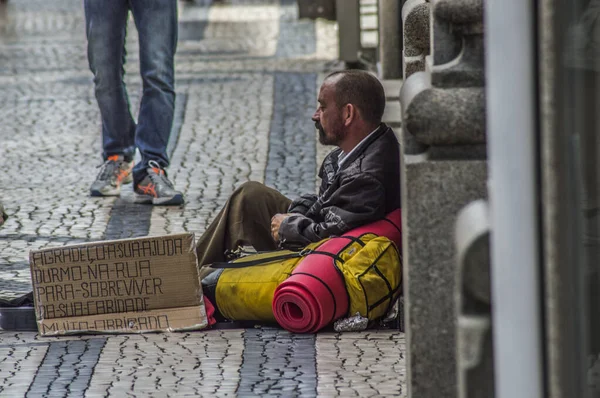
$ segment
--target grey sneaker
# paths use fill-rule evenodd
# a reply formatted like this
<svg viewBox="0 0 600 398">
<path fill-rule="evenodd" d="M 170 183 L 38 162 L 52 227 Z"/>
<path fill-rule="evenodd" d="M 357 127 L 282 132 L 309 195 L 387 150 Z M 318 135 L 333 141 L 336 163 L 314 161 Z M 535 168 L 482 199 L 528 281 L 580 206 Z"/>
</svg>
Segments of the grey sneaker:
<svg viewBox="0 0 600 398">
<path fill-rule="evenodd" d="M 175 190 L 173 185 L 168 179 L 166 175 L 165 170 L 160 167 L 158 163 L 154 161 L 150 161 L 147 170 L 147 176 L 139 183 L 135 186 L 134 190 L 136 194 L 135 202 L 156 205 L 178 205 L 183 204 L 184 200 L 183 195 L 180 191 Z"/>
<path fill-rule="evenodd" d="M 126 162 L 122 155 L 115 155 L 109 157 L 101 167 L 101 169 L 96 179 L 91 186 L 90 190 L 91 196 L 119 196 L 122 184 L 132 183 L 132 174 L 133 162 Z"/>
</svg>

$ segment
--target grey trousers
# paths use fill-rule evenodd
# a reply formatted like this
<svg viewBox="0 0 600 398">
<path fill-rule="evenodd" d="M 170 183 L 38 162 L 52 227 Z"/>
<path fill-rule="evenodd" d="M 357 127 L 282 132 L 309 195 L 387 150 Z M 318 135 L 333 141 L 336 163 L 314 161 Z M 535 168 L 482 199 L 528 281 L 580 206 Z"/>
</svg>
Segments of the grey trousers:
<svg viewBox="0 0 600 398">
<path fill-rule="evenodd" d="M 208 266 L 214 262 L 225 261 L 225 251 L 234 249 L 243 245 L 252 245 L 257 251 L 273 250 L 277 248 L 277 244 L 272 237 L 270 229 L 271 219 L 276 213 L 286 213 L 292 201 L 275 190 L 257 182 L 246 182 L 233 192 L 223 208 L 207 229 L 198 240 L 196 247 L 201 280 L 215 270 Z"/>
</svg>

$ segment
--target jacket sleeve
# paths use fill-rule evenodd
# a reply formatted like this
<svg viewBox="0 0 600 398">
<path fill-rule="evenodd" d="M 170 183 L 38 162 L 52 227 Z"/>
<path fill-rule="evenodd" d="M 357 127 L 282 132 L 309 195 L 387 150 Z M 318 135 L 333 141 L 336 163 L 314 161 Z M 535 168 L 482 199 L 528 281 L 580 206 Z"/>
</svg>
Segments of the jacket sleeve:
<svg viewBox="0 0 600 398">
<path fill-rule="evenodd" d="M 318 196 L 314 194 L 304 194 L 300 198 L 293 200 L 288 209 L 288 213 L 293 213 L 306 214 L 308 210 L 312 207 L 317 200 Z"/>
<path fill-rule="evenodd" d="M 283 244 L 296 244 L 305 245 L 333 235 L 340 235 L 353 228 L 383 218 L 384 214 L 385 193 L 383 185 L 374 177 L 366 173 L 360 173 L 346 178 L 340 182 L 340 186 L 329 197 L 323 204 L 319 213 L 323 221 L 318 222 L 301 214 L 294 214 L 284 219 L 280 226 L 279 235 Z"/>
</svg>

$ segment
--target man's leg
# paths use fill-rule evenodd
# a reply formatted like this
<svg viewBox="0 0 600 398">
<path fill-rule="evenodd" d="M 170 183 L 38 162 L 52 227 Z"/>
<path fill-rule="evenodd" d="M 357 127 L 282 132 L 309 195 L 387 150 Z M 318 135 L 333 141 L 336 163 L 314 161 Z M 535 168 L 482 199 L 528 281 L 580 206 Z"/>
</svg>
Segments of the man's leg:
<svg viewBox="0 0 600 398">
<path fill-rule="evenodd" d="M 135 141 L 143 159 L 133 170 L 134 189 L 136 194 L 136 202 L 160 205 L 178 205 L 184 202 L 183 193 L 175 189 L 164 170 L 169 164 L 167 148 L 173 121 L 175 100 L 174 83 L 174 58 L 177 42 L 177 0 L 130 0 L 133 15 L 139 35 L 140 49 L 140 66 L 143 83 L 143 91 Z"/>
<path fill-rule="evenodd" d="M 88 40 L 88 58 L 90 68 L 94 75 L 95 93 L 102 121 L 103 159 L 105 163 L 90 188 L 90 195 L 95 196 L 115 196 L 120 194 L 121 184 L 131 182 L 131 172 L 135 150 L 134 139 L 136 125 L 130 113 L 129 100 L 123 80 L 126 51 L 125 46 L 126 28 L 129 9 L 127 0 L 85 0 L 84 5 L 86 21 L 86 32 Z"/>
<path fill-rule="evenodd" d="M 130 112 L 129 100 L 123 80 L 124 73 L 126 25 L 129 9 L 127 0 L 85 0 L 84 4 L 86 23 L 86 31 L 88 42 L 88 56 L 89 66 L 94 75 L 95 93 L 102 119 L 103 155 L 104 161 L 114 155 L 121 155 L 128 161 L 133 160 L 135 148 L 134 139 L 136 126 Z"/>
<path fill-rule="evenodd" d="M 137 185 L 144 177 L 150 161 L 154 161 L 162 168 L 168 167 L 169 163 L 167 148 L 174 116 L 175 93 L 174 88 L 174 59 L 177 43 L 177 0 L 131 0 L 132 13 L 139 34 L 140 52 L 140 66 L 143 83 L 143 92 L 139 114 L 135 140 L 143 161 L 134 167 L 134 181 Z"/>
<path fill-rule="evenodd" d="M 254 182 L 247 182 L 234 191 L 216 218 L 198 240 L 197 245 L 198 264 L 202 267 L 220 261 L 225 261 L 224 251 L 236 248 L 241 245 L 251 245 L 257 250 L 275 250 L 277 246 L 271 235 L 270 228 L 270 222 L 273 215 L 287 212 L 291 201 L 279 192 L 260 183 Z M 201 278 L 209 274 L 210 270 L 203 268 L 201 272 Z"/>
</svg>

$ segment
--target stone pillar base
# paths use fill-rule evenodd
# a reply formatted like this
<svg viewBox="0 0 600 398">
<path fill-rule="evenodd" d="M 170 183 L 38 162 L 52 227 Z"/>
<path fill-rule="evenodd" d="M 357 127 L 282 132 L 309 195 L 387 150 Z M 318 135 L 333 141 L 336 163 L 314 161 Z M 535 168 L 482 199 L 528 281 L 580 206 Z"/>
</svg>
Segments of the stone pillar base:
<svg viewBox="0 0 600 398">
<path fill-rule="evenodd" d="M 409 383 L 408 396 L 424 398 L 455 397 L 457 387 L 454 294 L 456 258 L 453 238 L 456 218 L 462 208 L 473 200 L 486 198 L 487 165 L 485 160 L 430 160 L 426 153 L 419 155 L 403 155 L 402 169 L 404 273 L 404 287 L 407 347 L 410 347 L 407 358 L 407 368 Z"/>
</svg>

